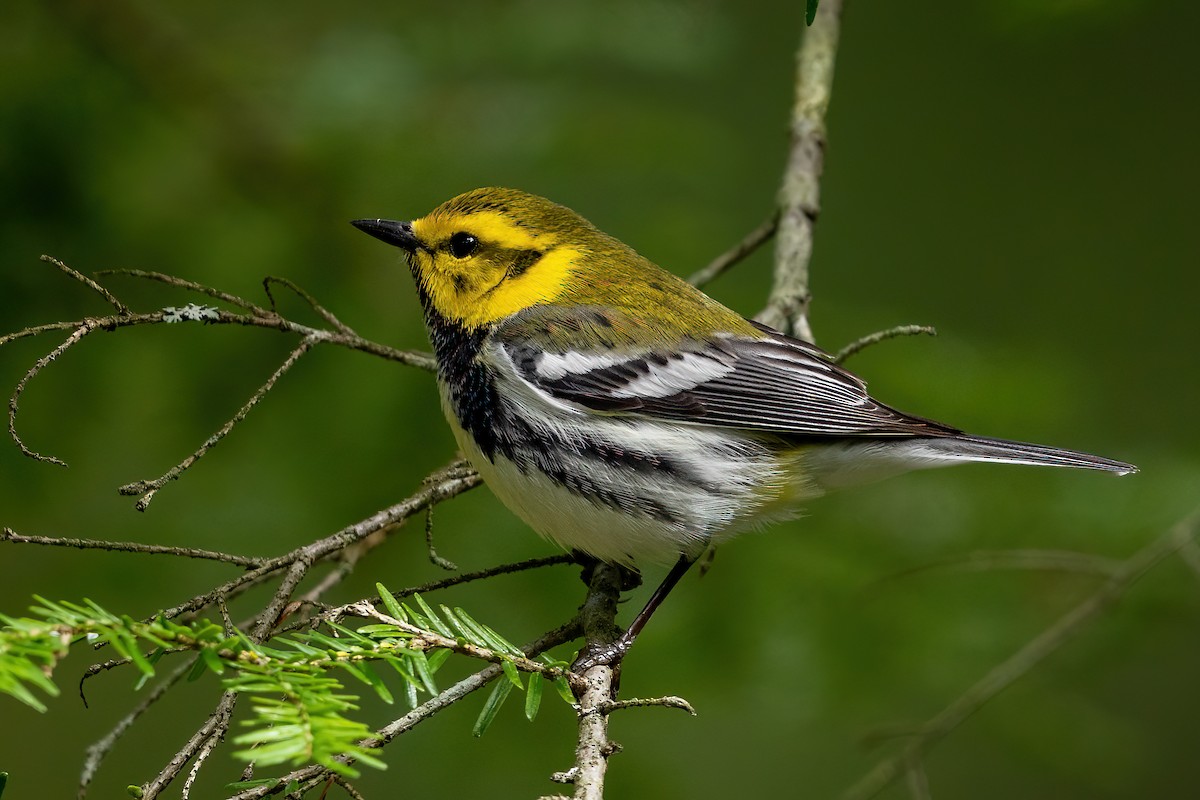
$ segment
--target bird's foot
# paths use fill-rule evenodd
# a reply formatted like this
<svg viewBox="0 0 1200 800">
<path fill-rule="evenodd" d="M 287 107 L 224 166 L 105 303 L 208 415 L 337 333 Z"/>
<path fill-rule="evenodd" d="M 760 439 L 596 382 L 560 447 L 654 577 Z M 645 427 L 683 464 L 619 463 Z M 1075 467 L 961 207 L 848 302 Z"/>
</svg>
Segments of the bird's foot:
<svg viewBox="0 0 1200 800">
<path fill-rule="evenodd" d="M 617 668 L 629 650 L 634 640 L 626 634 L 611 642 L 605 643 L 592 643 L 583 648 L 571 666 L 571 670 L 576 673 L 581 673 L 593 667 L 602 665 Z"/>
</svg>

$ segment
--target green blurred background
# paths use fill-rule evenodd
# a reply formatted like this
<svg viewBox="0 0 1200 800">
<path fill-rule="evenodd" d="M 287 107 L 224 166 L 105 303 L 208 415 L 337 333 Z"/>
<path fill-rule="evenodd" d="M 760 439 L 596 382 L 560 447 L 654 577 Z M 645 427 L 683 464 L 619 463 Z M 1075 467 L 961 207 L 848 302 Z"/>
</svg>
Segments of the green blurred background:
<svg viewBox="0 0 1200 800">
<path fill-rule="evenodd" d="M 1096 577 L 1021 571 L 897 573 L 980 549 L 1053 548 L 1125 558 L 1195 506 L 1200 490 L 1195 359 L 1200 252 L 1194 224 L 1200 89 L 1195 56 L 1196 3 L 1104 0 L 977 0 L 934 4 L 852 2 L 843 23 L 813 274 L 815 332 L 828 349 L 895 323 L 936 324 L 941 336 L 884 343 L 850 363 L 889 403 L 982 433 L 1081 448 L 1140 464 L 1137 477 L 984 466 L 915 474 L 813 503 L 804 519 L 724 547 L 706 578 L 688 577 L 625 664 L 623 696 L 685 695 L 701 715 L 650 710 L 614 716 L 611 797 L 723 797 L 735 792 L 833 797 L 889 751 L 861 743 L 875 726 L 924 720 L 1099 585 Z M 416 301 L 397 254 L 345 224 L 352 217 L 414 217 L 475 185 L 514 185 L 565 202 L 660 263 L 687 275 L 767 217 L 780 178 L 803 3 L 619 2 L 192 4 L 122 2 L 8 3 L 0 12 L 0 305 L 4 329 L 107 312 L 99 300 L 36 259 L 49 252 L 83 271 L 124 266 L 170 272 L 258 300 L 264 275 L 292 278 L 365 335 L 399 347 L 426 347 Z M 70 470 L 34 462 L 0 445 L 0 523 L 28 533 L 106 537 L 274 555 L 402 499 L 455 452 L 427 375 L 358 354 L 322 349 L 303 360 L 233 435 L 138 515 L 116 486 L 163 473 L 220 425 L 270 373 L 295 341 L 266 331 L 179 325 L 94 335 L 34 380 L 23 397 L 19 429 L 30 447 L 67 459 Z M 1198 785 L 1200 583 L 1177 558 L 1151 572 L 1121 604 L 938 746 L 925 763 L 934 797 L 1115 798 L 1182 796 Z M 572 761 L 573 715 L 550 700 L 533 726 L 512 705 L 481 741 L 469 736 L 480 695 L 388 748 L 389 769 L 358 784 L 372 798 L 436 792 L 526 798 L 555 791 L 545 778 Z M 94 600 L 137 616 L 180 601 L 232 574 L 208 563 L 2 545 L 0 611 L 22 613 L 32 593 Z M 62 695 L 43 716 L 0 697 L 0 769 L 13 773 L 6 798 L 71 797 L 83 751 L 134 702 L 131 673 L 113 672 L 91 681 L 86 712 L 72 687 L 89 654 L 79 652 L 59 670 Z M 519 641 L 569 618 L 583 591 L 573 571 L 562 567 L 445 595 Z M 93 798 L 148 779 L 207 715 L 217 692 L 211 677 L 183 688 L 144 717 L 101 770 Z M 438 508 L 439 551 L 467 569 L 553 552 L 482 490 Z M 396 588 L 437 578 L 415 525 L 374 553 L 329 601 L 365 596 L 376 579 Z M 769 278 L 769 248 L 710 289 L 747 315 L 761 308 Z M 0 350 L 0 379 L 7 387 L 63 337 L 57 334 Z M 112 278 L 114 290 L 144 310 L 196 300 L 168 288 Z M 208 763 L 198 795 L 215 798 L 241 767 L 223 751 Z M 402 713 L 366 699 L 364 717 L 374 725 Z M 297 301 L 284 301 L 292 316 L 313 318 Z"/>
</svg>

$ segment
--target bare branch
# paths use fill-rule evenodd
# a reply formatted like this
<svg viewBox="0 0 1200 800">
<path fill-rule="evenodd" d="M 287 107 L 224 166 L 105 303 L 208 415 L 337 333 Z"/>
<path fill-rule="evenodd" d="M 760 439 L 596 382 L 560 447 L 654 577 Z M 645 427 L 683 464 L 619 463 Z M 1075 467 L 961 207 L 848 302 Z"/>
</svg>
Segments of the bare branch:
<svg viewBox="0 0 1200 800">
<path fill-rule="evenodd" d="M 326 593 L 339 584 L 352 573 L 359 560 L 370 551 L 387 540 L 386 532 L 381 530 L 346 548 L 337 557 L 336 566 L 315 585 L 297 599 L 298 603 L 309 605 L 321 606 L 320 599 Z"/>
<path fill-rule="evenodd" d="M 923 762 L 918 757 L 912 759 L 906 766 L 906 783 L 913 800 L 931 800 L 931 795 Z"/>
<path fill-rule="evenodd" d="M 424 530 L 426 544 L 429 560 L 436 566 L 448 571 L 457 571 L 459 568 L 457 564 L 443 557 L 439 556 L 435 547 L 433 537 L 433 507 L 431 506 L 426 509 L 426 516 Z"/>
<path fill-rule="evenodd" d="M 522 572 L 528 570 L 538 570 L 545 566 L 552 566 L 558 564 L 575 564 L 575 557 L 569 553 L 560 553 L 556 555 L 547 555 L 543 557 L 490 567 L 490 569 L 473 572 L 466 572 L 451 578 L 444 578 L 440 581 L 434 581 L 409 589 L 402 589 L 393 593 L 398 601 L 407 597 L 449 587 L 454 587 L 461 583 L 468 583 L 499 575 L 507 575 L 511 572 Z"/>
<path fill-rule="evenodd" d="M 664 696 L 655 698 L 633 698 L 626 700 L 615 700 L 601 704 L 600 708 L 603 713 L 609 713 L 613 711 L 631 708 L 654 707 L 663 707 L 684 710 L 692 716 L 696 716 L 696 712 L 692 705 L 685 699 L 677 696 Z"/>
<path fill-rule="evenodd" d="M 297 558 L 290 566 L 286 575 L 274 594 L 271 601 L 260 614 L 250 636 L 252 640 L 259 643 L 267 640 L 278 622 L 296 587 L 312 566 L 314 558 L 310 553 L 302 551 Z"/>
<path fill-rule="evenodd" d="M 748 234 L 731 249 L 720 255 L 704 267 L 692 274 L 687 280 L 696 287 L 701 288 L 750 255 L 775 234 L 778 223 L 778 210 Z"/>
<path fill-rule="evenodd" d="M 130 315 L 130 310 L 107 289 L 92 279 L 82 274 L 70 267 L 60 260 L 44 254 L 39 257 L 41 261 L 52 264 L 68 275 L 99 294 L 121 315 Z"/>
<path fill-rule="evenodd" d="M 173 781 L 190 761 L 197 760 L 186 782 L 183 794 L 187 798 L 192 783 L 201 763 L 223 738 L 228 729 L 232 712 L 237 700 L 237 692 L 226 691 L 216 709 L 203 726 L 196 732 L 159 773 L 151 783 L 143 787 L 142 797 L 146 800 L 153 800 Z M 251 640 L 260 644 L 268 639 L 281 613 L 295 589 L 313 563 L 312 555 L 303 552 L 291 565 L 288 572 L 268 604 L 259 615 L 257 623 L 250 634 Z"/>
<path fill-rule="evenodd" d="M 199 293 L 212 298 L 217 299 L 243 309 L 254 315 L 263 317 L 270 316 L 272 312 L 238 296 L 192 281 L 172 275 L 153 271 L 120 268 L 100 270 L 94 273 L 98 276 L 121 275 L 163 283 L 177 288 L 181 288 Z"/>
<path fill-rule="evenodd" d="M 127 731 L 140 716 L 165 695 L 174 685 L 191 671 L 195 661 L 194 657 L 158 683 L 125 715 L 116 724 L 106 735 L 88 747 L 77 792 L 77 800 L 84 800 L 90 785 L 103 761 L 123 734 Z"/>
<path fill-rule="evenodd" d="M 287 288 L 303 299 L 319 316 L 341 333 L 351 336 L 357 336 L 356 332 L 342 322 L 331 312 L 318 303 L 312 295 L 289 279 L 275 276 L 269 276 L 263 279 L 263 287 L 271 302 L 272 311 L 277 313 L 276 302 L 271 290 L 271 284 L 278 284 Z"/>
<path fill-rule="evenodd" d="M 122 486 L 117 491 L 123 495 L 142 494 L 134 506 L 140 511 L 145 511 L 156 494 L 166 483 L 178 479 L 180 475 L 218 443 L 251 411 L 274 386 L 277 381 L 304 355 L 318 342 L 315 337 L 306 337 L 301 342 L 267 380 L 231 419 L 209 438 L 192 454 L 159 478 L 150 481 L 142 480 Z"/>
<path fill-rule="evenodd" d="M 602 800 L 608 759 L 615 751 L 608 737 L 608 717 L 605 706 L 615 701 L 616 692 L 616 669 L 606 664 L 596 664 L 574 677 L 573 686 L 577 699 L 578 730 L 575 763 L 569 773 L 574 784 L 576 800 Z M 615 622 L 622 581 L 619 567 L 600 562 L 593 569 L 586 598 L 579 614 L 588 646 L 602 646 L 616 641 L 620 634 Z"/>
<path fill-rule="evenodd" d="M 429 354 L 397 350 L 362 338 L 322 307 L 309 295 L 290 281 L 268 278 L 266 285 L 273 281 L 289 287 L 305 298 L 322 317 L 337 329 L 336 333 L 299 325 L 258 307 L 239 297 L 172 276 L 135 270 L 116 270 L 100 274 L 118 273 L 159 281 L 174 286 L 200 292 L 251 311 L 251 316 L 219 312 L 206 322 L 218 324 L 239 324 L 270 328 L 300 334 L 303 338 L 299 346 L 238 413 L 219 431 L 207 440 L 196 452 L 158 479 L 138 481 L 119 488 L 119 492 L 128 495 L 142 494 L 135 507 L 144 511 L 162 486 L 178 477 L 231 430 L 295 362 L 315 344 L 326 342 L 361 351 L 428 370 L 436 369 L 436 363 Z M 10 398 L 8 429 L 10 437 L 25 456 L 66 467 L 66 462 L 56 457 L 41 454 L 28 447 L 16 431 L 16 421 L 20 399 L 30 380 L 67 350 L 96 329 L 113 330 L 134 325 L 164 322 L 164 313 L 133 314 L 104 287 L 49 256 L 43 256 L 43 260 L 54 264 L 71 276 L 83 282 L 116 305 L 120 313 L 114 316 L 37 326 L 0 337 L 0 346 L 19 339 L 51 331 L 72 329 L 72 333 L 66 340 L 36 362 L 18 382 Z"/>
<path fill-rule="evenodd" d="M 418 594 L 425 594 L 453 586 L 482 580 L 501 575 L 542 568 L 548 566 L 577 563 L 572 555 L 563 553 L 551 556 L 534 558 L 455 576 L 392 592 L 392 596 L 399 600 Z M 337 621 L 350 614 L 355 607 L 364 602 L 375 604 L 381 600 L 376 597 L 369 597 L 338 606 L 323 608 L 319 614 L 309 619 L 290 623 L 276 633 L 284 633 L 311 626 L 317 621 Z M 309 597 L 310 592 L 301 599 L 307 602 L 313 602 Z"/>
<path fill-rule="evenodd" d="M 219 735 L 211 735 L 202 745 L 196 755 L 181 790 L 181 800 L 191 800 L 191 790 L 205 761 L 222 741 L 224 732 Z"/>
<path fill-rule="evenodd" d="M 36 362 L 18 382 L 9 402 L 9 413 L 8 430 L 10 437 L 18 446 L 24 455 L 42 461 L 66 467 L 66 462 L 53 456 L 46 456 L 31 450 L 27 447 L 16 432 L 15 423 L 19 405 L 19 399 L 31 379 L 37 375 L 40 371 L 68 349 L 79 342 L 85 336 L 91 333 L 95 328 L 92 320 L 84 320 L 66 340 Z"/>
<path fill-rule="evenodd" d="M 810 342 L 814 340 L 807 315 L 810 300 L 809 265 L 812 253 L 814 228 L 820 209 L 819 183 L 823 168 L 826 137 L 825 118 L 830 98 L 840 29 L 841 0 L 821 0 L 813 24 L 806 30 L 797 57 L 796 92 L 791 121 L 791 145 L 778 200 L 780 213 L 777 235 L 773 286 L 766 306 L 756 317 L 765 324 Z"/>
<path fill-rule="evenodd" d="M 481 479 L 473 472 L 464 473 L 459 465 L 455 465 L 439 473 L 436 481 L 423 486 L 419 491 L 405 500 L 328 536 L 298 548 L 282 556 L 270 559 L 257 568 L 235 578 L 210 591 L 192 598 L 161 613 L 168 619 L 198 611 L 215 603 L 218 597 L 233 599 L 251 587 L 288 568 L 300 558 L 310 559 L 314 563 L 365 538 L 373 533 L 422 511 L 428 504 L 441 502 L 480 485 Z"/>
<path fill-rule="evenodd" d="M 921 727 L 914 739 L 897 755 L 881 762 L 844 793 L 843 800 L 867 800 L 876 796 L 902 776 L 932 747 L 998 694 L 1068 642 L 1093 620 L 1121 599 L 1130 587 L 1150 570 L 1194 541 L 1200 529 L 1200 512 L 1198 510 L 1128 558 L 1100 589 L 1065 614 L 1022 648 L 996 667 Z"/>
<path fill-rule="evenodd" d="M 72 320 L 45 324 L 26 328 L 0 336 L 0 347 L 20 339 L 34 337 L 43 333 L 76 329 L 83 324 L 83 320 Z M 154 315 L 138 315 L 143 318 L 135 322 L 141 322 L 154 321 Z M 114 316 L 106 319 L 115 320 L 123 318 Z M 126 324 L 135 324 L 131 322 Z"/>
<path fill-rule="evenodd" d="M 940 570 L 975 571 L 1017 570 L 1074 573 L 1098 576 L 1107 578 L 1118 572 L 1125 563 L 1120 560 L 1081 552 L 1031 549 L 1001 551 L 978 551 L 952 556 L 898 572 L 885 577 L 883 581 L 891 581 L 929 571 Z"/>
<path fill-rule="evenodd" d="M 226 691 L 208 719 L 189 739 L 187 743 L 173 756 L 166 766 L 153 781 L 143 786 L 140 797 L 144 800 L 154 800 L 178 775 L 186 764 L 199 752 L 207 746 L 210 738 L 221 738 L 228 729 L 231 716 L 238 699 L 237 692 Z"/>
<path fill-rule="evenodd" d="M 555 565 L 576 563 L 574 556 L 564 553 L 549 556 L 534 558 L 468 573 L 393 592 L 393 596 L 400 599 L 419 593 L 426 593 L 452 586 L 489 578 L 497 575 L 513 573 Z"/>
<path fill-rule="evenodd" d="M 1180 550 L 1180 555 L 1185 564 L 1190 568 L 1197 577 L 1200 577 L 1200 547 L 1195 540 L 1191 540 Z"/>
<path fill-rule="evenodd" d="M 347 793 L 351 800 L 366 800 L 365 796 L 363 795 L 351 784 L 342 776 L 333 774 L 330 779 Z"/>
<path fill-rule="evenodd" d="M 129 542 L 18 534 L 10 528 L 5 527 L 0 532 L 0 542 L 10 542 L 20 544 L 31 544 L 82 549 L 98 549 L 111 551 L 170 555 L 179 557 L 219 561 L 243 567 L 256 567 L 261 565 L 265 559 L 194 548 L 167 546 Z"/>
<path fill-rule="evenodd" d="M 851 356 L 856 354 L 867 347 L 891 338 L 924 334 L 936 337 L 936 329 L 930 326 L 914 325 L 901 325 L 864 336 L 850 343 L 837 352 L 833 358 L 834 362 L 840 364 Z"/>
</svg>

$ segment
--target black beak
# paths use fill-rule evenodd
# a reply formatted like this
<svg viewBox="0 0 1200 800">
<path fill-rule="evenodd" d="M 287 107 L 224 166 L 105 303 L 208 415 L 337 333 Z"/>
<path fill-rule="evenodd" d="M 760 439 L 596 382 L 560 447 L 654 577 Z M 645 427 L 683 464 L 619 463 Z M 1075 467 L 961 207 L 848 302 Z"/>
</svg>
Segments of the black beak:
<svg viewBox="0 0 1200 800">
<path fill-rule="evenodd" d="M 421 245 L 413 231 L 411 223 L 381 219 L 360 219 L 351 221 L 352 226 L 366 233 L 389 244 L 400 248 L 409 253 L 414 252 Z"/>
</svg>

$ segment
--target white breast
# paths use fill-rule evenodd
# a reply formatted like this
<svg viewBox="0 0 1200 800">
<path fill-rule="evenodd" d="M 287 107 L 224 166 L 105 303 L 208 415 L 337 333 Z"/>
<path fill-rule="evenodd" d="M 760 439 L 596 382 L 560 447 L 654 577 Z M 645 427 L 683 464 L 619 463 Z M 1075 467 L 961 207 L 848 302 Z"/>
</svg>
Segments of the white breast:
<svg viewBox="0 0 1200 800">
<path fill-rule="evenodd" d="M 628 564 L 635 561 L 672 562 L 682 553 L 698 554 L 708 543 L 720 541 L 759 522 L 760 512 L 781 494 L 789 480 L 777 456 L 761 441 L 725 429 L 641 419 L 618 418 L 574 407 L 545 395 L 518 377 L 514 369 L 500 369 L 496 377 L 500 394 L 508 405 L 503 413 L 520 416 L 536 434 L 538 453 L 517 452 L 511 458 L 498 451 L 488 460 L 469 433 L 457 423 L 443 386 L 443 403 L 460 447 L 498 498 L 533 529 L 566 549 L 577 549 L 604 560 Z M 644 462 L 611 454 L 654 454 L 662 466 L 649 466 Z M 538 469 L 536 463 L 549 464 L 549 470 Z"/>
</svg>

